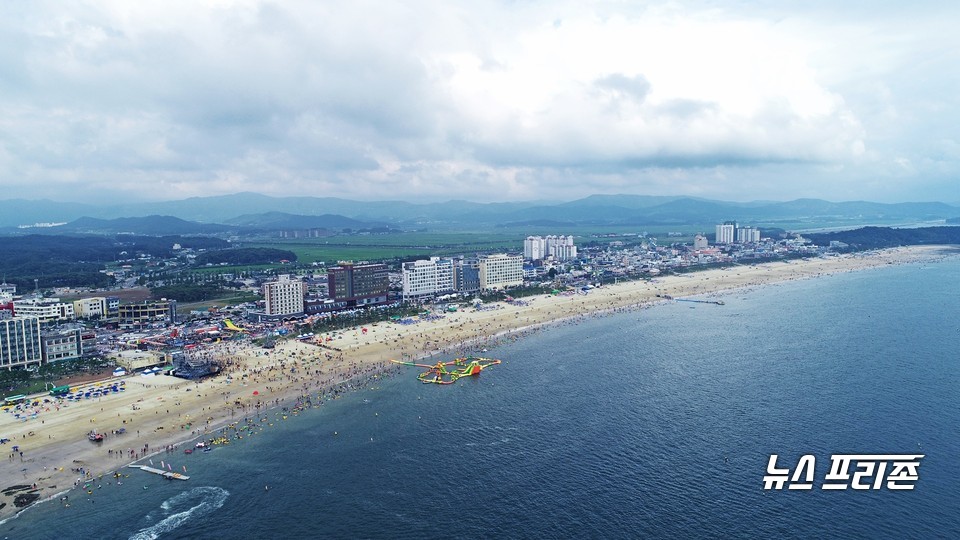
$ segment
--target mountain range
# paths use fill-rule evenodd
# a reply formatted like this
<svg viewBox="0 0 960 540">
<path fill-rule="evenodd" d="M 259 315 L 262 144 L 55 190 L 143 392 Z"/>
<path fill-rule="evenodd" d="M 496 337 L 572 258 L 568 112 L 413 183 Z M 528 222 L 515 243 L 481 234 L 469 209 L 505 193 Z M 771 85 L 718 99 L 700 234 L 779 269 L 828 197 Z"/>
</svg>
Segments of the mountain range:
<svg viewBox="0 0 960 540">
<path fill-rule="evenodd" d="M 854 221 L 861 223 L 894 224 L 923 221 L 934 221 L 960 217 L 960 207 L 938 202 L 878 203 L 862 201 L 832 202 L 816 199 L 801 199 L 784 202 L 767 201 L 731 202 L 677 196 L 595 195 L 569 202 L 543 202 L 479 203 L 455 200 L 441 203 L 413 203 L 402 201 L 384 201 L 368 202 L 326 197 L 273 197 L 252 193 L 240 193 L 231 195 L 192 198 L 175 201 L 100 206 L 49 201 L 0 200 L 0 225 L 7 232 L 128 232 L 140 234 L 214 234 L 232 232 L 302 229 L 358 229 L 384 227 L 407 228 L 458 228 L 466 226 L 581 225 L 670 225 L 699 224 L 736 220 L 742 223 L 773 225 L 779 222 Z M 10 229 L 39 223 L 60 225 L 21 229 Z"/>
</svg>

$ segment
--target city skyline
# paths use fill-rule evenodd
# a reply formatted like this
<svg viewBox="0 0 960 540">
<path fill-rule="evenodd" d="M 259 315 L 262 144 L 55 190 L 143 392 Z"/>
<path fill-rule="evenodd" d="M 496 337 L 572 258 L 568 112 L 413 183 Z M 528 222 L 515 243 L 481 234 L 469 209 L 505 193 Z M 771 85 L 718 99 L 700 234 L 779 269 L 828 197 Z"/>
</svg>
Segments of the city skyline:
<svg viewBox="0 0 960 540">
<path fill-rule="evenodd" d="M 654 2 L 639 6 L 611 2 L 353 3 L 341 6 L 227 0 L 214 2 L 27 4 L 11 9 L 1 21 L 0 185 L 3 197 L 109 203 L 172 200 L 242 192 L 371 200 L 441 201 L 463 199 L 481 202 L 576 199 L 592 194 L 670 195 L 737 201 L 798 199 L 959 202 L 960 142 L 954 135 L 960 84 L 954 73 L 960 42 L 950 24 L 958 7 L 928 2 L 904 5 L 893 2 L 846 5 L 812 1 L 786 7 L 778 2 Z"/>
</svg>

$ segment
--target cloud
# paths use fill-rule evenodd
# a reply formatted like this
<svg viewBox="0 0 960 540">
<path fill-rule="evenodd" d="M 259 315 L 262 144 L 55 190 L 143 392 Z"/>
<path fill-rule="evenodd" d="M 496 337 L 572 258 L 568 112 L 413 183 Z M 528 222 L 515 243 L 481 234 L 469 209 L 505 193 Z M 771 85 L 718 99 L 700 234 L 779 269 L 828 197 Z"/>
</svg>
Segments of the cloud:
<svg viewBox="0 0 960 540">
<path fill-rule="evenodd" d="M 731 199 L 814 197 L 833 198 L 935 198 L 959 171 L 954 139 L 960 80 L 953 74 L 960 45 L 943 10 L 922 2 L 906 19 L 902 6 L 881 4 L 863 14 L 859 7 L 815 2 L 787 10 L 778 2 L 657 3 L 497 2 L 324 3 L 289 1 L 127 2 L 119 0 L 72 4 L 32 2 L 0 21 L 0 183 L 11 198 L 164 199 L 242 191 L 376 198 L 504 200 L 617 192 L 697 195 Z"/>
<path fill-rule="evenodd" d="M 629 76 L 618 73 L 614 73 L 595 80 L 594 85 L 603 95 L 615 100 L 626 99 L 632 100 L 638 103 L 642 103 L 650 91 L 650 83 L 643 75 Z"/>
</svg>

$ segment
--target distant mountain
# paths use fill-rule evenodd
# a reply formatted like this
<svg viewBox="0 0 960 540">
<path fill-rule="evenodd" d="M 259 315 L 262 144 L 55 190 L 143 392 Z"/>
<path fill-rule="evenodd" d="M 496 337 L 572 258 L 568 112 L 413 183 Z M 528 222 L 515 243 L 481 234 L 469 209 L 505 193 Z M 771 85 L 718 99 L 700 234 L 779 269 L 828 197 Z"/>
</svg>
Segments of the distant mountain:
<svg viewBox="0 0 960 540">
<path fill-rule="evenodd" d="M 121 215 L 142 215 L 146 213 L 163 213 L 194 221 L 220 223 L 227 222 L 239 216 L 275 212 L 281 212 L 296 215 L 320 216 L 329 214 L 340 215 L 363 221 L 415 222 L 440 220 L 448 221 L 464 214 L 482 209 L 496 213 L 531 206 L 535 203 L 475 203 L 464 201 L 450 201 L 443 203 L 430 203 L 418 204 L 401 201 L 382 201 L 368 202 L 329 197 L 273 197 L 246 192 L 231 195 L 193 198 L 182 200 L 108 208 L 104 211 Z"/>
<path fill-rule="evenodd" d="M 45 201 L 0 201 L 0 227 L 49 222 L 69 222 L 83 216 L 105 220 L 111 223 L 84 222 L 68 224 L 76 229 L 99 230 L 161 234 L 205 232 L 218 230 L 188 229 L 203 224 L 221 224 L 258 230 L 367 228 L 385 226 L 429 229 L 503 226 L 507 224 L 528 225 L 551 222 L 584 225 L 615 225 L 619 226 L 704 224 L 730 220 L 759 225 L 775 225 L 781 222 L 809 222 L 813 227 L 819 222 L 848 221 L 852 224 L 901 224 L 940 220 L 960 216 L 960 207 L 937 202 L 920 202 L 889 204 L 861 201 L 833 202 L 816 199 L 801 199 L 784 202 L 758 201 L 739 203 L 678 196 L 595 195 L 568 202 L 550 202 L 478 203 L 458 200 L 439 203 L 413 203 L 401 201 L 364 202 L 337 198 L 297 197 L 273 197 L 252 193 L 238 193 L 233 195 L 192 198 L 178 201 L 95 207 Z M 160 215 L 196 223 L 188 227 L 183 223 L 157 223 L 163 230 L 139 229 L 135 222 L 113 221 L 126 216 L 152 216 Z M 46 232 L 39 228 L 27 231 Z"/>
<path fill-rule="evenodd" d="M 593 208 L 616 207 L 631 209 L 642 209 L 656 206 L 682 199 L 689 199 L 689 198 L 678 196 L 653 196 L 631 195 L 592 195 L 587 197 L 569 202 L 555 205 L 564 208 Z"/>
<path fill-rule="evenodd" d="M 223 225 L 197 223 L 170 216 L 151 215 L 144 217 L 132 217 L 112 219 L 108 220 L 88 217 L 83 217 L 60 226 L 47 228 L 45 232 L 58 234 L 69 233 L 100 234 L 121 234 L 125 233 L 147 235 L 215 234 L 227 232 L 234 228 Z"/>
<path fill-rule="evenodd" d="M 831 216 L 877 218 L 905 218 L 928 219 L 942 219 L 954 215 L 959 209 L 940 202 L 913 202 L 888 204 L 860 201 L 855 201 L 835 203 L 816 199 L 799 199 L 793 201 L 777 203 L 762 208 L 758 215 L 792 215 L 800 217 L 822 217 Z"/>
</svg>

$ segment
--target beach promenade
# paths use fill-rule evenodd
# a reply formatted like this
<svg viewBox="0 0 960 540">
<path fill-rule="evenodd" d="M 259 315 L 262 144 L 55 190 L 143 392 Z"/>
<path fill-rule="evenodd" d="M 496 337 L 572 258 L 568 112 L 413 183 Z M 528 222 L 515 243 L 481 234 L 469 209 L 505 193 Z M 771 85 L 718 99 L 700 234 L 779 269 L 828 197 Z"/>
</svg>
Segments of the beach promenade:
<svg viewBox="0 0 960 540">
<path fill-rule="evenodd" d="M 585 294 L 536 296 L 523 299 L 524 305 L 496 303 L 479 312 L 471 309 L 408 325 L 386 323 L 325 334 L 331 349 L 292 340 L 279 341 L 275 349 L 264 349 L 245 343 L 225 342 L 208 347 L 207 352 L 229 362 L 222 374 L 197 382 L 164 376 L 124 378 L 126 391 L 91 400 L 44 404 L 36 416 L 24 421 L 8 413 L 0 414 L 0 435 L 11 441 L 1 446 L 0 475 L 6 482 L 0 490 L 17 484 L 21 489 L 0 495 L 0 519 L 7 518 L 19 510 L 14 504 L 15 494 L 32 493 L 44 500 L 87 480 L 105 477 L 132 462 L 158 452 L 177 451 L 177 445 L 215 431 L 222 426 L 268 408 L 291 404 L 300 396 L 346 391 L 398 371 L 389 359 L 412 359 L 439 353 L 462 356 L 503 339 L 511 339 L 551 322 L 651 306 L 668 295 L 674 298 L 720 294 L 726 291 L 895 264 L 935 260 L 944 256 L 944 246 L 923 246 L 833 257 L 730 267 L 604 286 Z M 86 434 L 92 430 L 107 435 L 102 443 L 89 441 Z"/>
</svg>

